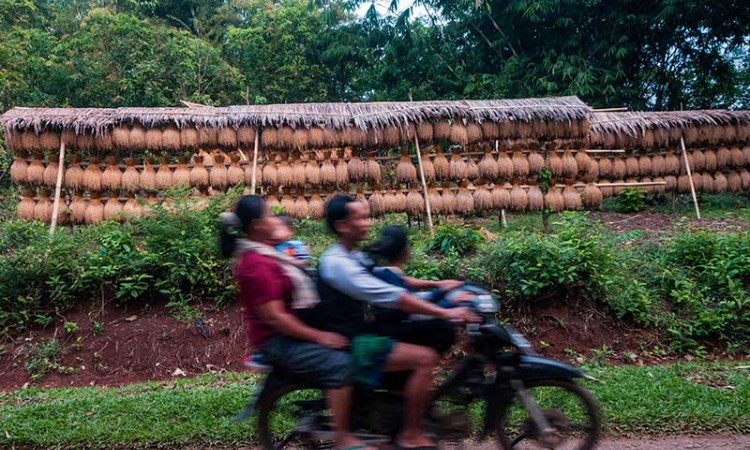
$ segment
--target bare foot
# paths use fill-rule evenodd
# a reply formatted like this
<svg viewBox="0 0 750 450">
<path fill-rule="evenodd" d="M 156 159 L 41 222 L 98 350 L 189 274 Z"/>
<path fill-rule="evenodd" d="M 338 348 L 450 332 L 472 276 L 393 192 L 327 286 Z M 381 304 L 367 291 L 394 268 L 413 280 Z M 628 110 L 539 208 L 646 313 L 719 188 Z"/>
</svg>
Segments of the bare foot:
<svg viewBox="0 0 750 450">
<path fill-rule="evenodd" d="M 431 439 L 422 433 L 415 435 L 402 435 L 397 439 L 397 443 L 399 447 L 409 449 L 409 448 L 430 447 L 435 447 L 436 443 Z"/>
</svg>

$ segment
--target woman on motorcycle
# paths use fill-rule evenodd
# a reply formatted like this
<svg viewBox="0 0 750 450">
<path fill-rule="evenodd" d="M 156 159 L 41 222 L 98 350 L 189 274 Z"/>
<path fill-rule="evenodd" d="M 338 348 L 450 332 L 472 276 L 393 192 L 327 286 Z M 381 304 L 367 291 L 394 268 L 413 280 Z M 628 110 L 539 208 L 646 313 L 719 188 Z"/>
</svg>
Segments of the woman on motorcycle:
<svg viewBox="0 0 750 450">
<path fill-rule="evenodd" d="M 243 320 L 250 345 L 261 352 L 265 361 L 280 370 L 314 381 L 328 392 L 329 403 L 334 416 L 335 439 L 338 448 L 357 449 L 366 448 L 349 431 L 348 420 L 352 390 L 350 381 L 351 373 L 349 356 L 344 350 L 348 344 L 348 339 L 337 333 L 318 330 L 303 323 L 296 315 L 301 311 L 314 307 L 320 301 L 314 283 L 292 257 L 276 251 L 267 244 L 274 230 L 266 203 L 260 196 L 242 196 L 236 204 L 234 212 L 222 214 L 220 241 L 223 257 L 235 257 L 234 276 L 238 289 L 238 296 L 243 308 Z"/>
</svg>

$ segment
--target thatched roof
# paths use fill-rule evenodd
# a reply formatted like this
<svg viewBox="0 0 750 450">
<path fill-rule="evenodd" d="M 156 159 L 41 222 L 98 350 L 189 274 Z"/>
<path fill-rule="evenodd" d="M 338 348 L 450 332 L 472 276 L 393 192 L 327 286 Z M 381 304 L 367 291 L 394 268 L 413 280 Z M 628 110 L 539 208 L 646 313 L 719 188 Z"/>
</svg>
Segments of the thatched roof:
<svg viewBox="0 0 750 450">
<path fill-rule="evenodd" d="M 519 123 L 552 122 L 574 125 L 587 120 L 590 108 L 576 97 L 471 101 L 384 102 L 376 103 L 315 103 L 192 108 L 138 108 L 90 109 L 15 108 L 0 116 L 0 120 L 6 131 L 14 132 L 31 129 L 38 133 L 51 129 L 55 130 L 68 129 L 78 132 L 84 131 L 101 134 L 121 124 L 139 123 L 148 128 L 174 124 L 181 128 L 189 126 L 202 127 L 237 127 L 244 124 L 260 127 L 288 125 L 295 129 L 317 127 L 339 130 L 350 127 L 357 127 L 362 130 L 390 127 L 403 127 L 407 124 L 449 118 L 480 122 L 490 121 Z M 583 137 L 579 125 L 572 129 L 568 137 Z"/>
<path fill-rule="evenodd" d="M 717 145 L 738 142 L 750 142 L 750 111 L 708 110 L 696 110 L 694 111 L 648 112 L 593 112 L 590 117 L 590 134 L 589 139 L 591 147 L 620 148 L 642 148 L 680 146 L 680 137 L 684 138 L 686 146 Z"/>
</svg>

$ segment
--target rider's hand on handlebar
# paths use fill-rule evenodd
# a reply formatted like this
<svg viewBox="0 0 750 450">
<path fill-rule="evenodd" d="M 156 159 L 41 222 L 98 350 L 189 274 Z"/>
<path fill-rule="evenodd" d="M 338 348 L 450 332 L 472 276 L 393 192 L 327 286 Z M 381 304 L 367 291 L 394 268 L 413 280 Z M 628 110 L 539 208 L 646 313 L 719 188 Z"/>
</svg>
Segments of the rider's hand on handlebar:
<svg viewBox="0 0 750 450">
<path fill-rule="evenodd" d="M 461 307 L 459 308 L 446 309 L 444 314 L 444 318 L 450 321 L 462 323 L 478 323 L 482 319 L 469 309 Z"/>
<path fill-rule="evenodd" d="M 451 301 L 451 303 L 455 305 L 472 301 L 476 296 L 475 294 L 468 292 L 459 292 Z"/>
<path fill-rule="evenodd" d="M 437 286 L 439 290 L 446 291 L 450 291 L 458 288 L 465 284 L 463 281 L 453 280 L 443 280 L 437 282 Z"/>
<path fill-rule="evenodd" d="M 320 345 L 331 349 L 338 350 L 346 348 L 349 343 L 347 338 L 337 333 L 329 332 L 321 332 L 318 337 L 319 338 L 315 341 Z"/>
</svg>

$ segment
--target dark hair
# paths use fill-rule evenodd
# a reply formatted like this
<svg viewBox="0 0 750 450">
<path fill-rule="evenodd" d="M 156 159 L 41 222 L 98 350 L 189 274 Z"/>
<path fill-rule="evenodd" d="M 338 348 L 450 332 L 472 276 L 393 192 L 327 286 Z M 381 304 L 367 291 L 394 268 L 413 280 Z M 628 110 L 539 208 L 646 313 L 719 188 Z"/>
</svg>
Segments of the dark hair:
<svg viewBox="0 0 750 450">
<path fill-rule="evenodd" d="M 237 239 L 245 235 L 248 227 L 252 221 L 262 218 L 265 210 L 265 202 L 262 197 L 255 195 L 247 195 L 239 198 L 235 205 L 234 210 L 238 223 L 231 223 L 225 220 L 221 221 L 219 233 L 219 246 L 222 257 L 229 258 L 234 254 Z"/>
<path fill-rule="evenodd" d="M 374 259 L 384 261 L 390 263 L 397 261 L 401 257 L 402 257 L 408 246 L 408 240 L 406 230 L 401 226 L 388 226 L 382 230 L 380 237 L 373 244 L 368 247 L 368 251 Z"/>
<path fill-rule="evenodd" d="M 327 203 L 325 211 L 327 226 L 334 234 L 338 234 L 335 228 L 336 221 L 346 220 L 349 214 L 349 210 L 348 205 L 355 201 L 351 196 L 344 194 L 337 194 Z"/>
<path fill-rule="evenodd" d="M 290 215 L 287 214 L 282 212 L 275 215 L 275 217 L 279 218 L 286 226 L 291 227 L 293 226 L 293 221 Z"/>
</svg>

